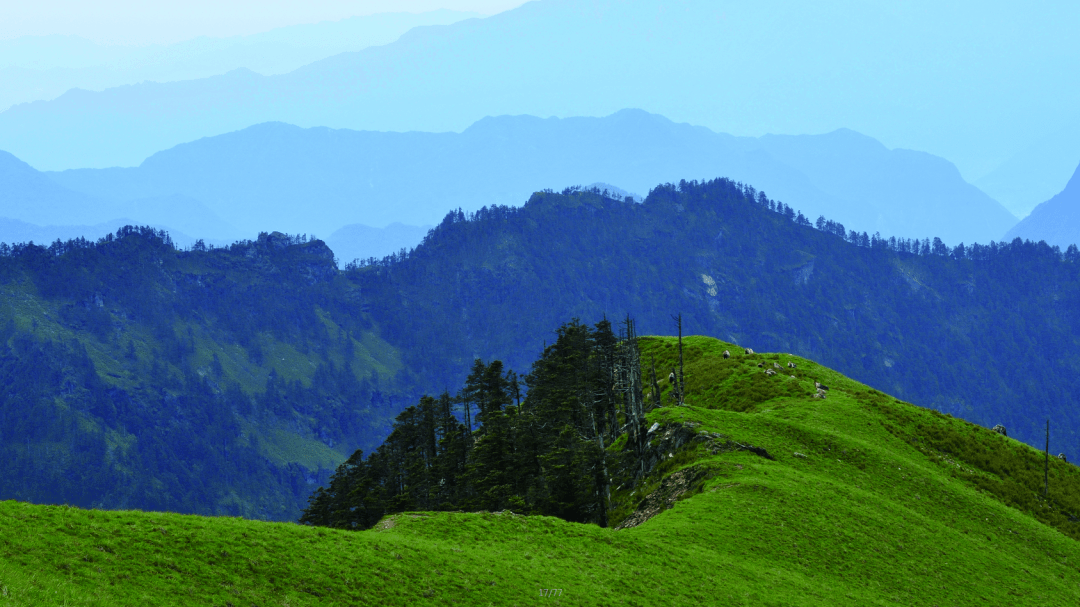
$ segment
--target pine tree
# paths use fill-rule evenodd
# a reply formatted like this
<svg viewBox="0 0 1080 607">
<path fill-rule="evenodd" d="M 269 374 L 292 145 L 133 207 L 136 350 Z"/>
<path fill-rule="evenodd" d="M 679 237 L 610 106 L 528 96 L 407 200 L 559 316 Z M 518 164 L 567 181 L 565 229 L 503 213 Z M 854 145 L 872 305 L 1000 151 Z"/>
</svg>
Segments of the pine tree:
<svg viewBox="0 0 1080 607">
<path fill-rule="evenodd" d="M 511 404 L 509 380 L 503 375 L 501 360 L 484 366 L 478 359 L 481 368 L 473 368 L 478 372 L 470 375 L 466 388 L 475 395 L 479 412 L 477 416 L 481 426 L 476 433 L 476 441 L 472 450 L 466 475 L 474 498 L 469 506 L 476 509 L 499 510 L 507 508 L 513 489 L 511 480 L 514 476 L 513 446 L 511 440 L 510 421 L 504 408 Z"/>
</svg>

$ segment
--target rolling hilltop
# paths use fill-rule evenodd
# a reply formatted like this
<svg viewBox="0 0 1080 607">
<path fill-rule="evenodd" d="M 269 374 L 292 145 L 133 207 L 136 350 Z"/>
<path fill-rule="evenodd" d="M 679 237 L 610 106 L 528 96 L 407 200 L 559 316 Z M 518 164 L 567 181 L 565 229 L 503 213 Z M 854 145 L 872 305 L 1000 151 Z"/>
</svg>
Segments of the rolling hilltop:
<svg viewBox="0 0 1080 607">
<path fill-rule="evenodd" d="M 479 513 L 413 512 L 390 515 L 366 532 L 136 511 L 107 512 L 0 502 L 0 604 L 266 604 L 529 604 L 549 593 L 551 603 L 652 605 L 1071 604 L 1080 599 L 1076 513 L 1080 506 L 1080 470 L 1053 457 L 1049 463 L 1049 494 L 1042 498 L 1043 454 L 1023 444 L 954 418 L 904 403 L 811 361 L 787 354 L 746 354 L 734 344 L 696 336 L 685 340 L 686 406 L 665 405 L 647 412 L 649 469 L 639 482 L 612 494 L 630 523 L 619 530 L 508 511 Z M 666 367 L 676 363 L 675 338 L 644 338 L 641 353 Z M 816 398 L 815 382 L 828 385 L 826 399 Z M 663 385 L 663 399 L 669 401 L 671 385 Z"/>
</svg>

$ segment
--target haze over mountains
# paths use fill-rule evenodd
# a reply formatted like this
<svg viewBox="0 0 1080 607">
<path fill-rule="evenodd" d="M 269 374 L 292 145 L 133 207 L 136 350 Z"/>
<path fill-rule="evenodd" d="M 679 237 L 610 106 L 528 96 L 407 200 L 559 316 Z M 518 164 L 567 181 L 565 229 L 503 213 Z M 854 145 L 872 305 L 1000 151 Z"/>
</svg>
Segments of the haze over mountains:
<svg viewBox="0 0 1080 607">
<path fill-rule="evenodd" d="M 974 181 L 976 185 L 1000 202 L 1018 217 L 1024 217 L 1038 205 L 1060 192 L 1065 185 L 1080 159 L 1080 119 L 1068 124 L 1063 125 L 1016 154 L 988 174 Z"/>
<path fill-rule="evenodd" d="M 1036 241 L 1044 240 L 1049 244 L 1058 246 L 1063 249 L 1080 242 L 1080 166 L 1078 166 L 1069 182 L 1063 190 L 1045 202 L 1036 207 L 1026 218 L 1009 230 L 1005 239 L 1019 238 Z"/>
<path fill-rule="evenodd" d="M 6 152 L 0 152 L 0 236 L 0 242 L 50 242 L 54 240 L 82 237 L 94 240 L 126 224 L 139 223 L 167 229 L 177 243 L 186 246 L 200 238 L 212 243 L 225 244 L 238 236 L 238 231 L 197 200 L 177 194 L 156 195 L 119 200 L 97 198 L 60 186 L 47 176 Z"/>
<path fill-rule="evenodd" d="M 268 120 L 303 126 L 404 131 L 460 131 L 486 115 L 603 116 L 626 107 L 639 107 L 682 121 L 741 135 L 820 133 L 846 127 L 881 139 L 887 146 L 924 150 L 951 159 L 969 180 L 978 179 L 1079 114 L 1080 84 L 1059 75 L 1080 72 L 1080 42 L 1071 29 L 1080 19 L 1080 4 L 1043 3 L 1032 6 L 968 1 L 945 4 L 925 0 L 899 5 L 838 2 L 821 6 L 780 0 L 739 5 L 698 0 L 673 6 L 658 0 L 638 2 L 542 0 L 483 19 L 412 30 L 393 43 L 327 58 L 286 74 L 265 77 L 243 70 L 204 79 L 163 84 L 145 83 L 93 93 L 73 91 L 51 101 L 17 106 L 0 115 L 0 140 L 4 148 L 42 170 L 136 165 L 153 152 L 201 137 L 229 132 Z M 980 28 L 969 27 L 972 14 L 979 14 Z"/>
<path fill-rule="evenodd" d="M 479 14 L 444 9 L 422 13 L 387 13 L 278 28 L 257 34 L 219 38 L 203 36 L 179 43 L 147 45 L 105 45 L 72 35 L 26 36 L 0 41 L 0 110 L 21 103 L 52 99 L 71 89 L 100 90 L 148 81 L 165 82 L 209 77 L 242 68 L 266 75 L 286 73 L 309 63 L 343 52 L 350 52 L 391 42 L 410 29 L 421 26 L 450 24 Z"/>
<path fill-rule="evenodd" d="M 472 211 L 486 205 L 520 206 L 536 190 L 602 181 L 642 195 L 657 183 L 722 176 L 754 184 L 814 219 L 820 214 L 860 231 L 910 237 L 939 236 L 949 243 L 997 240 L 1017 219 L 964 179 L 948 161 L 920 152 L 889 150 L 873 139 L 845 129 L 818 136 L 733 137 L 638 110 L 623 110 L 605 118 L 540 119 L 528 116 L 487 117 L 460 133 L 391 133 L 296 127 L 279 123 L 260 124 L 234 133 L 194 141 L 153 155 L 137 168 L 81 169 L 47 174 L 58 184 L 79 195 L 119 202 L 179 196 L 198 201 L 238 231 L 237 238 L 272 229 L 328 235 L 349 223 L 380 227 L 396 222 L 410 225 L 437 224 L 451 207 Z"/>
</svg>

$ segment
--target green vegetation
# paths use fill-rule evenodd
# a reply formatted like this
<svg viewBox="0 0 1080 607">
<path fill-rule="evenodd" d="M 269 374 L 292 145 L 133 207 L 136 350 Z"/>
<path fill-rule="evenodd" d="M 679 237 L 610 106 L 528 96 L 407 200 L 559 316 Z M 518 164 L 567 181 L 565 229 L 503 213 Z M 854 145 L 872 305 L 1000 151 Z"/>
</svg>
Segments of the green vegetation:
<svg viewBox="0 0 1080 607">
<path fill-rule="evenodd" d="M 0 470 L 0 498 L 107 508 L 133 508 L 294 520 L 313 488 L 356 448 L 369 448 L 381 441 L 396 410 L 393 394 L 414 383 L 402 369 L 399 352 L 385 341 L 356 303 L 356 287 L 338 273 L 331 252 L 320 242 L 274 233 L 224 249 L 176 251 L 164 234 L 147 229 L 126 228 L 98 243 L 75 241 L 45 247 L 22 245 L 0 251 Z"/>
<path fill-rule="evenodd" d="M 747 442 L 769 444 L 769 452 L 801 452 L 808 457 L 795 459 L 803 464 L 816 460 L 829 467 L 833 459 L 840 460 L 837 472 L 849 470 L 855 482 L 878 469 L 891 476 L 891 468 L 872 445 L 890 444 L 909 461 L 935 466 L 948 483 L 962 484 L 1016 509 L 1080 541 L 1080 469 L 1053 456 L 1049 458 L 1049 492 L 1043 498 L 1045 453 L 985 428 L 927 409 L 904 403 L 808 360 L 786 354 L 744 355 L 741 349 L 709 338 L 693 337 L 686 340 L 688 402 L 690 413 L 684 408 L 658 410 L 662 419 L 672 422 L 684 418 L 704 425 L 697 432 L 719 427 L 730 429 L 745 427 L 747 432 L 733 432 Z M 643 353 L 655 356 L 658 364 L 673 364 L 676 348 L 670 339 L 644 339 Z M 810 430 L 825 419 L 834 437 L 813 437 Z M 825 399 L 815 399 L 815 382 L 830 386 Z M 775 363 L 781 366 L 774 377 L 765 376 L 764 371 Z M 719 354 L 724 348 L 736 354 L 727 360 Z M 699 414 L 698 409 L 708 409 L 715 419 Z M 835 437 L 857 437 L 844 444 Z M 732 412 L 760 414 L 751 416 L 736 415 Z"/>
<path fill-rule="evenodd" d="M 468 216 L 454 211 L 410 254 L 367 263 L 348 272 L 360 287 L 384 338 L 399 348 L 407 366 L 431 381 L 420 386 L 431 394 L 459 384 L 475 358 L 503 361 L 507 368 L 526 370 L 560 323 L 573 316 L 589 324 L 631 313 L 643 333 L 673 334 L 672 313 L 682 312 L 686 333 L 713 336 L 764 351 L 785 351 L 818 361 L 872 387 L 902 399 L 987 426 L 1005 424 L 1011 437 L 1042 447 L 1045 419 L 1051 420 L 1051 448 L 1080 462 L 1080 424 L 1065 406 L 1080 389 L 1080 318 L 1073 311 L 1080 308 L 1080 253 L 1028 242 L 963 245 L 950 249 L 932 241 L 888 240 L 854 232 L 824 218 L 815 225 L 749 186 L 721 179 L 657 186 L 642 204 L 619 201 L 591 191 L 538 192 L 521 208 L 490 207 Z"/>
<path fill-rule="evenodd" d="M 630 311 L 645 332 L 672 332 L 671 312 L 681 311 L 687 330 L 766 350 L 792 352 L 827 365 L 875 389 L 986 426 L 1005 424 L 1010 436 L 1041 447 L 1045 420 L 1051 421 L 1051 449 L 1080 461 L 1080 426 L 1062 405 L 1080 390 L 1080 323 L 1072 311 L 1080 307 L 1080 253 L 1024 242 L 956 247 L 855 234 L 824 218 L 816 224 L 747 186 L 722 180 L 658 186 L 642 204 L 613 199 L 595 191 L 538 192 L 521 208 L 492 207 L 469 216 L 455 210 L 413 252 L 337 270 L 333 254 L 322 242 L 275 233 L 219 249 L 175 250 L 164 233 L 130 227 L 100 241 L 0 247 L 0 499 L 289 520 L 299 516 L 310 495 L 358 448 L 373 454 L 407 405 L 461 383 L 477 360 L 502 361 L 507 369 L 528 370 L 560 321 L 576 316 L 589 325 Z M 509 462 L 501 446 L 462 476 L 487 483 L 483 492 L 517 484 L 486 499 L 413 498 L 414 508 L 507 508 L 600 523 L 603 504 L 569 515 L 570 494 L 596 492 L 596 463 L 611 464 L 612 488 L 643 480 L 618 476 L 630 470 L 622 452 L 645 458 L 641 441 L 621 438 L 612 429 L 627 421 L 625 409 L 612 422 L 610 393 L 588 419 L 587 408 L 571 415 L 563 462 Z M 727 410 L 752 409 L 758 401 L 794 398 L 798 390 L 735 374 L 713 388 Z M 981 453 L 992 460 L 986 437 L 940 435 L 931 419 L 915 446 L 930 453 Z M 1030 480 L 984 487 L 1028 512 L 1037 509 Z M 1028 469 L 1008 458 L 984 464 L 995 476 L 1021 477 Z M 505 437 L 521 432 L 549 446 L 560 436 L 534 432 L 534 426 L 507 424 Z M 539 479 L 554 470 L 566 471 L 561 498 Z M 366 525 L 383 516 L 375 508 Z"/>
<path fill-rule="evenodd" d="M 669 405 L 671 387 L 660 380 L 665 405 L 647 413 L 653 452 L 662 457 L 638 485 L 617 491 L 612 498 L 636 525 L 618 529 L 508 512 L 482 513 L 420 512 L 393 514 L 366 531 L 155 513 L 93 511 L 2 502 L 0 510 L 0 605 L 214 604 L 218 605 L 415 604 L 534 605 L 543 589 L 562 589 L 562 596 L 543 599 L 555 604 L 702 605 L 880 605 L 1073 605 L 1080 597 L 1080 549 L 1072 523 L 1038 511 L 1071 512 L 1080 499 L 1074 488 L 1080 469 L 1051 460 L 1050 499 L 1033 498 L 1033 510 L 1014 503 L 994 485 L 1030 488 L 1032 467 L 1041 474 L 1042 453 L 966 422 L 903 403 L 802 358 L 783 354 L 744 354 L 741 348 L 704 337 L 685 339 L 686 407 Z M 674 338 L 642 338 L 642 359 L 669 369 L 678 355 Z M 828 386 L 826 399 L 815 398 L 815 381 Z M 782 367 L 774 376 L 763 373 L 775 363 Z M 668 454 L 678 434 L 687 439 Z"/>
<path fill-rule="evenodd" d="M 608 524 L 609 469 L 625 457 L 606 453 L 604 445 L 629 436 L 637 452 L 644 446 L 644 413 L 640 397 L 641 381 L 628 370 L 637 360 L 636 340 L 618 340 L 606 320 L 591 328 L 575 321 L 558 328 L 556 342 L 545 349 L 524 381 L 529 391 L 522 400 L 517 374 L 503 371 L 502 363 L 476 360 L 463 388 L 453 397 L 446 391 L 437 399 L 425 396 L 398 416 L 387 440 L 366 460 L 358 450 L 313 497 L 300 522 L 349 529 L 366 529 L 376 524 L 386 513 L 410 510 L 476 511 L 512 509 L 518 513 L 552 515 L 569 521 Z M 638 476 L 631 471 L 627 483 Z"/>
</svg>

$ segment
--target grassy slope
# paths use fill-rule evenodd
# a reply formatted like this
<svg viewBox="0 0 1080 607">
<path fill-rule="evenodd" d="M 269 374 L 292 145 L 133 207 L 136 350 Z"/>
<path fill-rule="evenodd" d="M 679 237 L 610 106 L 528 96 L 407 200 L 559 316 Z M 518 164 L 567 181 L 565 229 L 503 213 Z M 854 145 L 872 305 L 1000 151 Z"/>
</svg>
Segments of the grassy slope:
<svg viewBox="0 0 1080 607">
<path fill-rule="evenodd" d="M 970 605 L 1076 604 L 1080 597 L 1080 547 L 1064 514 L 1076 501 L 1077 468 L 1054 460 L 1049 501 L 1022 495 L 1034 474 L 1041 481 L 1041 453 L 958 420 L 893 400 L 808 361 L 785 355 L 745 356 L 728 343 L 690 337 L 687 350 L 688 407 L 655 409 L 649 419 L 665 426 L 691 421 L 697 432 L 721 433 L 739 442 L 767 448 L 774 462 L 745 451 L 710 450 L 711 442 L 692 442 L 659 465 L 643 486 L 646 491 L 659 486 L 660 479 L 690 465 L 710 472 L 702 491 L 637 527 L 615 531 L 548 518 L 497 514 L 426 513 L 391 516 L 373 530 L 357 533 L 242 520 L 133 512 L 97 512 L 3 502 L 0 511 L 0 604 L 212 604 L 216 605 L 399 604 L 532 604 L 544 588 L 562 589 L 562 597 L 543 599 L 554 604 L 710 604 L 743 605 L 839 604 Z M 660 369 L 671 368 L 671 339 L 645 341 L 646 360 L 655 356 Z M 626 490 L 613 496 L 624 517 L 638 501 Z M 814 379 L 831 386 L 827 401 L 810 398 Z M 784 363 L 784 373 L 767 378 L 756 364 Z M 726 361 L 718 355 L 726 347 L 736 355 Z"/>
</svg>

